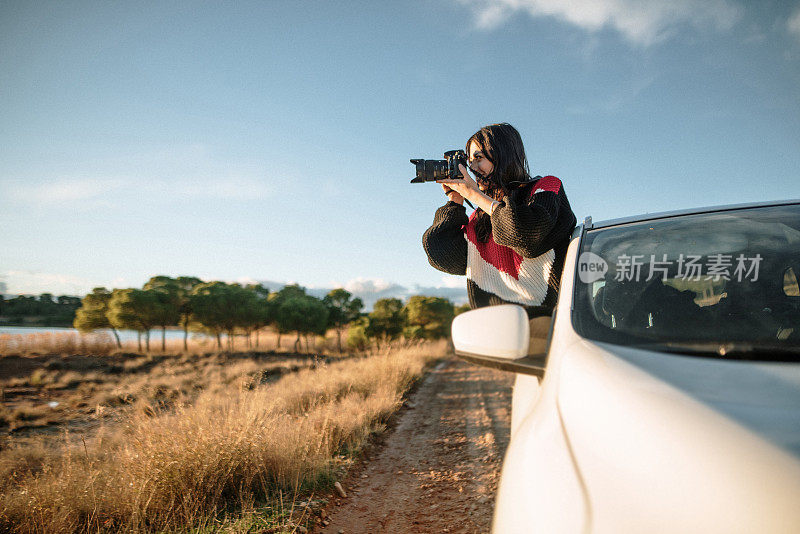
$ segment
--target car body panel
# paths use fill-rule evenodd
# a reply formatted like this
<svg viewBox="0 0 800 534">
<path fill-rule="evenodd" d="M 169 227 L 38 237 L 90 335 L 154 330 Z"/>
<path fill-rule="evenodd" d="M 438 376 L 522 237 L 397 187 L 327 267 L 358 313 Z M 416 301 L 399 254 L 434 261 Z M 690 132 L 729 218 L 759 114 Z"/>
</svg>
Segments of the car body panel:
<svg viewBox="0 0 800 534">
<path fill-rule="evenodd" d="M 543 379 L 517 373 L 513 394 L 511 439 L 504 461 L 492 528 L 494 533 L 537 532 L 704 532 L 800 532 L 800 365 L 795 363 L 741 362 L 647 351 L 587 340 L 576 333 L 571 322 L 572 299 L 582 228 L 578 227 L 568 248 Z"/>
<path fill-rule="evenodd" d="M 597 343 L 601 347 L 658 379 L 671 385 L 794 455 L 800 458 L 800 364 L 780 362 L 729 361 L 723 359 L 658 353 Z"/>
<path fill-rule="evenodd" d="M 510 443 L 505 458 L 496 503 L 492 532 L 501 533 L 548 532 L 571 533 L 586 532 L 591 522 L 589 504 L 583 482 L 576 468 L 558 411 L 557 396 L 560 361 L 567 348 L 564 344 L 578 337 L 566 335 L 571 331 L 568 300 L 561 299 L 556 317 L 552 332 L 546 372 L 543 380 L 527 375 L 517 374 L 512 399 L 512 430 Z M 567 250 L 566 262 L 575 262 L 577 242 L 576 238 Z M 571 281 L 562 279 L 562 291 L 571 291 Z M 555 486 L 552 480 L 559 480 Z"/>
<path fill-rule="evenodd" d="M 514 388 L 514 407 L 524 407 L 535 402 L 535 409 L 512 411 L 513 434 L 504 461 L 494 518 L 493 531 L 505 533 L 547 532 L 574 533 L 586 532 L 590 524 L 590 510 L 586 491 L 574 461 L 558 411 L 556 381 L 545 379 L 540 386 L 536 377 L 518 374 Z M 558 484 L 553 484 L 552 480 L 559 480 Z"/>
<path fill-rule="evenodd" d="M 591 342 L 583 341 L 562 362 L 558 402 L 568 438 L 572 444 L 577 467 L 586 483 L 593 519 L 591 532 L 800 532 L 800 464 L 797 458 L 685 392 Z"/>
</svg>

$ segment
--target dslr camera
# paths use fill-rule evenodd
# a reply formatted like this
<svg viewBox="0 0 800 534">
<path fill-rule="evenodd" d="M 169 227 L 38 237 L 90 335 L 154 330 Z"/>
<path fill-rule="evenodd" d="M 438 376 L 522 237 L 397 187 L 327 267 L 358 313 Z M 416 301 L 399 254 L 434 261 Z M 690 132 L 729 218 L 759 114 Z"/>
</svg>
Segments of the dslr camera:
<svg viewBox="0 0 800 534">
<path fill-rule="evenodd" d="M 411 159 L 410 162 L 416 166 L 416 176 L 410 183 L 422 183 L 440 180 L 461 179 L 459 164 L 463 164 L 466 168 L 468 165 L 466 155 L 463 150 L 452 150 L 444 153 L 444 160 Z"/>
</svg>

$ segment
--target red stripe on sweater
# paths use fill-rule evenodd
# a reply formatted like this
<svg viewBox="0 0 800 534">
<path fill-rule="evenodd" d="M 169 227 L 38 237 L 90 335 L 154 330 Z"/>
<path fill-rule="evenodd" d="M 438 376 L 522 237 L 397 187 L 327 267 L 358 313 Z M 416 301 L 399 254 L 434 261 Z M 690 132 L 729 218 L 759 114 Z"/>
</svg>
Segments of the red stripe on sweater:
<svg viewBox="0 0 800 534">
<path fill-rule="evenodd" d="M 560 190 L 561 186 L 561 182 L 557 177 L 553 176 L 545 176 L 538 180 L 532 187 L 531 192 L 531 196 L 541 191 L 549 191 L 557 194 Z"/>
<path fill-rule="evenodd" d="M 506 273 L 514 278 L 515 280 L 519 280 L 519 268 L 524 258 L 509 247 L 497 244 L 491 236 L 487 242 L 483 243 L 478 241 L 475 229 L 475 225 L 476 219 L 473 213 L 464 229 L 467 239 L 474 244 L 482 259 L 502 272 Z"/>
</svg>

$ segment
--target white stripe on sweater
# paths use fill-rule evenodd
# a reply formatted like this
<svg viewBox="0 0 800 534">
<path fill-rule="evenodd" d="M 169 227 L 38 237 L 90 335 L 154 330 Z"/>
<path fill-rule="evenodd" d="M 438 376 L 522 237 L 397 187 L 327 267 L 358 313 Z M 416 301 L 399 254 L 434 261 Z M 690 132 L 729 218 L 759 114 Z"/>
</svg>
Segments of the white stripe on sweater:
<svg viewBox="0 0 800 534">
<path fill-rule="evenodd" d="M 548 288 L 548 282 L 555 258 L 555 251 L 551 249 L 536 258 L 523 258 L 519 268 L 519 275 L 518 279 L 498 269 L 483 259 L 474 243 L 468 240 L 466 276 L 477 284 L 483 290 L 494 294 L 506 301 L 518 303 L 528 306 L 541 305 L 546 297 Z"/>
</svg>

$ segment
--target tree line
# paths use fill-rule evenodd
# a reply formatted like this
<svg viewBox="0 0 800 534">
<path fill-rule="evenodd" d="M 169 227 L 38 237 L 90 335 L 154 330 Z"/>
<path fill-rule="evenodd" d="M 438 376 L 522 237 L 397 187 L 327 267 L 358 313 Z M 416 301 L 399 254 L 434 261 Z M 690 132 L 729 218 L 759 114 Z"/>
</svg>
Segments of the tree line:
<svg viewBox="0 0 800 534">
<path fill-rule="evenodd" d="M 184 350 L 188 350 L 187 341 L 189 332 L 200 332 L 213 336 L 221 350 L 225 334 L 228 350 L 232 350 L 234 335 L 243 335 L 249 346 L 259 345 L 259 332 L 268 325 L 278 333 L 277 343 L 279 348 L 282 335 L 295 333 L 294 350 L 298 351 L 304 339 L 308 348 L 308 336 L 324 335 L 331 329 L 336 331 L 338 351 L 342 351 L 343 338 L 352 348 L 364 348 L 371 343 L 381 344 L 403 336 L 407 339 L 431 339 L 448 336 L 450 324 L 455 314 L 464 308 L 456 309 L 447 299 L 417 295 L 412 297 L 404 304 L 400 299 L 390 298 L 377 300 L 371 313 L 362 313 L 363 301 L 342 288 L 334 289 L 321 299 L 307 294 L 305 288 L 292 284 L 274 292 L 260 284 L 245 285 L 216 281 L 206 282 L 194 277 L 180 277 L 154 276 L 140 289 L 132 288 L 107 290 L 104 286 L 96 288 L 81 300 L 81 306 L 75 314 L 74 327 L 83 332 L 110 328 L 120 348 L 119 329 L 139 331 L 139 351 L 144 337 L 146 350 L 150 351 L 150 331 L 161 329 L 161 348 L 165 349 L 166 328 L 176 326 L 182 327 Z"/>
<path fill-rule="evenodd" d="M 3 319 L 0 324 L 17 325 L 23 325 L 27 319 L 35 319 L 36 325 L 47 326 L 68 326 L 72 324 L 76 311 L 81 305 L 81 298 L 72 296 L 60 296 L 56 297 L 50 293 L 43 293 L 38 297 L 21 295 L 7 299 L 0 293 L 0 315 Z"/>
</svg>

